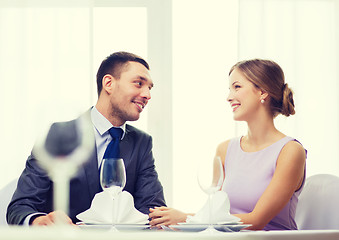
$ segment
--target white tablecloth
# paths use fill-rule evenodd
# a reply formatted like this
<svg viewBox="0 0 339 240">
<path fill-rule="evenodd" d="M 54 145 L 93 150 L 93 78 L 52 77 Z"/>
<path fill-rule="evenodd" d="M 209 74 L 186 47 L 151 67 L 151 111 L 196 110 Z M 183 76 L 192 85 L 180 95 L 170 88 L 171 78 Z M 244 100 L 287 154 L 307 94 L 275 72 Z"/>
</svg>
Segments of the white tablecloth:
<svg viewBox="0 0 339 240">
<path fill-rule="evenodd" d="M 111 232 L 107 230 L 97 229 L 82 229 L 75 227 L 60 228 L 52 227 L 29 227 L 13 226 L 11 227 L 0 227 L 0 239 L 13 240 L 61 240 L 65 239 L 70 240 L 91 240 L 95 239 L 106 240 L 111 239 L 136 240 L 176 240 L 181 239 L 188 240 L 211 239 L 216 240 L 220 239 L 225 240 L 231 239 L 242 240 L 287 240 L 339 240 L 339 230 L 330 230 L 280 231 L 268 231 L 270 232 L 260 231 L 232 232 L 227 232 L 215 234 L 211 234 L 180 232 L 173 232 L 152 230 L 148 230 L 128 232 Z"/>
</svg>

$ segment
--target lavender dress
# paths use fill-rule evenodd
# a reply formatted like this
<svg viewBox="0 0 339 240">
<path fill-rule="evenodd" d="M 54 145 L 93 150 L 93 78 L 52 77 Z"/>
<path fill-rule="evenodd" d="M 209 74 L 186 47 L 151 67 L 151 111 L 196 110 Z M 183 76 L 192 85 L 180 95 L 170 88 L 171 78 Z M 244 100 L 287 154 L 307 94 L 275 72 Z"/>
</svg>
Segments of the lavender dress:
<svg viewBox="0 0 339 240">
<path fill-rule="evenodd" d="M 257 152 L 244 152 L 240 146 L 241 137 L 230 140 L 228 147 L 225 162 L 225 180 L 223 186 L 223 190 L 227 193 L 230 200 L 230 214 L 250 213 L 253 210 L 257 202 L 269 184 L 272 178 L 276 168 L 276 161 L 283 147 L 290 141 L 294 141 L 296 139 L 286 136 L 268 147 Z M 302 185 L 302 186 L 294 193 L 290 200 L 277 216 L 276 216 L 265 226 L 264 230 L 296 230 L 297 228 L 294 218 L 299 195 L 304 185 L 304 179 Z"/>
</svg>

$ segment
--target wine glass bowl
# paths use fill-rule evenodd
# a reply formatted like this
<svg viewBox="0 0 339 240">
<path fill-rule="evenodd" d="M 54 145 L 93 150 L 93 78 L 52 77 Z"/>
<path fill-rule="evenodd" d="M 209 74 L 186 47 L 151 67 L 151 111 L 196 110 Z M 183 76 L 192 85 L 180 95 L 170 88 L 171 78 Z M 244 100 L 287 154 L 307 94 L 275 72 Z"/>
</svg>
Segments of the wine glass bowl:
<svg viewBox="0 0 339 240">
<path fill-rule="evenodd" d="M 115 199 L 122 191 L 125 186 L 126 182 L 126 174 L 124 162 L 122 158 L 107 158 L 102 161 L 100 169 L 100 182 L 101 186 L 104 191 L 109 193 L 112 199 L 112 226 L 110 230 L 114 232 L 118 231 L 114 226 L 117 222 L 118 201 L 115 201 Z"/>
<path fill-rule="evenodd" d="M 213 209 L 211 196 L 221 189 L 224 179 L 224 172 L 222 163 L 220 157 L 216 156 L 213 160 L 213 162 L 207 161 L 201 162 L 199 166 L 198 173 L 197 177 L 200 188 L 208 195 L 208 228 L 204 232 L 209 233 L 218 232 L 213 226 L 213 220 L 212 209 Z"/>
<path fill-rule="evenodd" d="M 93 152 L 95 141 L 93 129 L 90 117 L 89 115 L 84 115 L 74 121 L 57 123 L 50 126 L 48 130 L 43 131 L 38 137 L 32 152 L 38 161 L 39 164 L 47 171 L 50 176 L 56 172 L 60 172 L 71 177 L 75 174 L 79 166 L 89 159 L 90 154 Z"/>
<path fill-rule="evenodd" d="M 209 162 L 210 161 L 205 161 L 200 164 L 197 177 L 198 177 L 198 182 L 200 187 L 206 194 L 210 195 L 220 190 L 224 179 L 224 171 L 223 169 L 221 160 L 219 156 L 216 156 L 213 161 L 213 163 Z"/>
<path fill-rule="evenodd" d="M 124 162 L 122 158 L 106 158 L 108 159 L 103 159 L 101 166 L 100 173 L 100 183 L 103 190 L 109 192 L 110 194 L 113 198 L 117 196 L 122 191 L 125 186 L 126 182 L 126 174 Z"/>
</svg>

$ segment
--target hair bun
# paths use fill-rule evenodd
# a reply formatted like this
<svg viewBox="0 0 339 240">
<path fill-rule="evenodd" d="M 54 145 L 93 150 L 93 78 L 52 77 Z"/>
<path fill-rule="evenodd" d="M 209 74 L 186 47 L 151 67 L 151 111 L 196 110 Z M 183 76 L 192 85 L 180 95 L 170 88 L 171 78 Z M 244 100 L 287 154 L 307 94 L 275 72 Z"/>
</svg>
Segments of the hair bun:
<svg viewBox="0 0 339 240">
<path fill-rule="evenodd" d="M 295 113 L 295 107 L 293 97 L 293 93 L 291 89 L 289 88 L 287 83 L 285 83 L 283 87 L 283 97 L 281 110 L 281 114 L 285 115 L 286 116 L 294 115 Z"/>
</svg>

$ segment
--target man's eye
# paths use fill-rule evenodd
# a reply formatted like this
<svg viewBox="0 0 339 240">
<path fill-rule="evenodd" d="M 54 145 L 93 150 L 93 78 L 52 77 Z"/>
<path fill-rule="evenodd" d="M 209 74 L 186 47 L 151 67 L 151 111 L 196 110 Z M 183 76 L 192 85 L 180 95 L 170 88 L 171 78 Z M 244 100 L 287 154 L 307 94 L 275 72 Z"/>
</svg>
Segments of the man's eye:
<svg viewBox="0 0 339 240">
<path fill-rule="evenodd" d="M 140 87 L 142 86 L 142 82 L 141 81 L 138 81 L 134 83 L 139 87 Z"/>
</svg>

